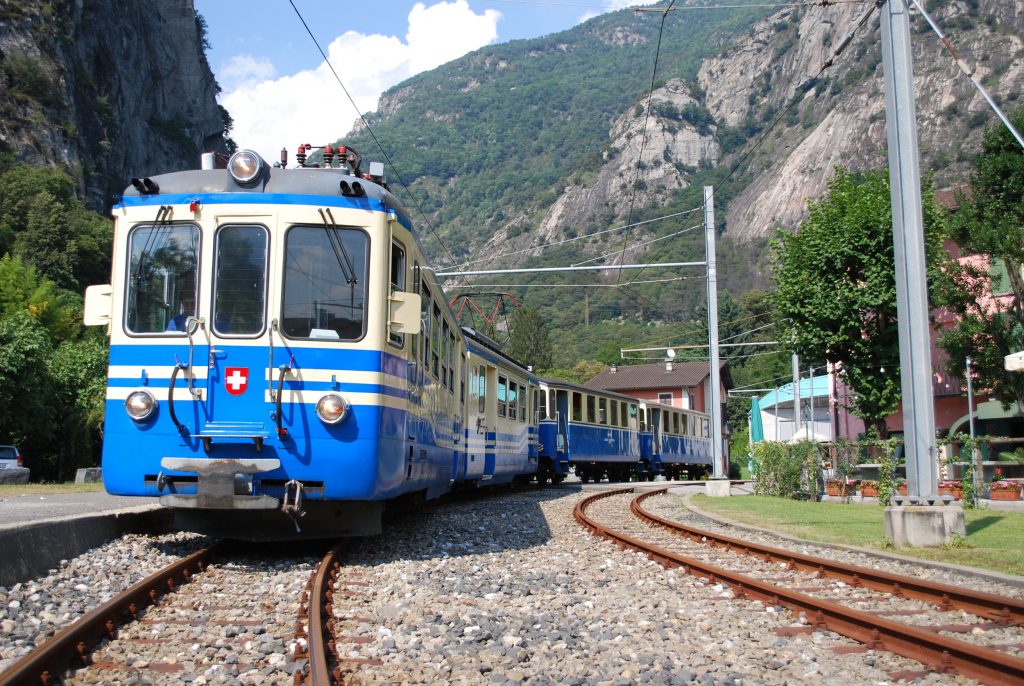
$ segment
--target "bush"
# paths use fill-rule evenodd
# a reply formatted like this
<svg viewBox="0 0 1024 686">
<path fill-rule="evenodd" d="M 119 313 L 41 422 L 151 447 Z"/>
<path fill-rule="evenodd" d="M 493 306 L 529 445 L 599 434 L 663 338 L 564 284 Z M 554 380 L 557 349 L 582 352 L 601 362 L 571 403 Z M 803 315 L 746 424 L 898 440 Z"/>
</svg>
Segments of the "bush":
<svg viewBox="0 0 1024 686">
<path fill-rule="evenodd" d="M 818 461 L 814 445 L 806 442 L 790 445 L 774 442 L 762 442 L 754 446 L 752 455 L 756 477 L 755 494 L 791 498 L 797 498 L 804 494 L 817 492 Z"/>
</svg>

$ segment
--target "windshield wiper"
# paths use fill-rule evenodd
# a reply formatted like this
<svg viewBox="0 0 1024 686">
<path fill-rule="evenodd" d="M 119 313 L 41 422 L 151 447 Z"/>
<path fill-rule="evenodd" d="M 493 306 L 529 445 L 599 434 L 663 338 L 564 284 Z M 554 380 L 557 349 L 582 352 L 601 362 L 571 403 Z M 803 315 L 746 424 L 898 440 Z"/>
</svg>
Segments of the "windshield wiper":
<svg viewBox="0 0 1024 686">
<path fill-rule="evenodd" d="M 347 284 L 354 286 L 357 282 L 354 266 L 348 254 L 341 237 L 337 235 L 337 231 L 338 227 L 329 208 L 325 210 L 322 208 L 318 210 L 320 214 L 324 224 L 328 239 Z"/>
</svg>

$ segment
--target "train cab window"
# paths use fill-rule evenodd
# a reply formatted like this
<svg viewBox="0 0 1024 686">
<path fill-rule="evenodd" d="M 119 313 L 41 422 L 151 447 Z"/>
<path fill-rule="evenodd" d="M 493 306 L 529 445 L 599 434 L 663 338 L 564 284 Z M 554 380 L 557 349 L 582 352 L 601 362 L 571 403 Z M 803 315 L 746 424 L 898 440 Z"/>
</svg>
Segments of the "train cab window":
<svg viewBox="0 0 1024 686">
<path fill-rule="evenodd" d="M 368 294 L 368 271 L 369 239 L 363 230 L 348 227 L 294 226 L 286 234 L 283 296 L 281 320 L 283 334 L 290 338 L 341 340 L 357 340 L 364 336 L 366 328 L 366 306 Z"/>
<path fill-rule="evenodd" d="M 189 316 L 197 316 L 198 266 L 200 231 L 196 225 L 165 225 L 141 225 L 132 229 L 129 238 L 128 288 L 126 302 L 127 309 L 125 319 L 127 332 L 137 334 L 169 333 L 185 336 L 185 325 Z"/>
<path fill-rule="evenodd" d="M 580 393 L 572 392 L 572 421 L 583 421 L 583 407 L 582 396 Z"/>
<path fill-rule="evenodd" d="M 440 371 L 441 341 L 441 313 L 436 301 L 433 305 L 433 313 L 431 327 L 431 361 L 430 368 L 433 376 L 441 380 Z"/>
<path fill-rule="evenodd" d="M 619 402 L 614 400 L 610 402 L 611 417 L 610 420 L 611 425 L 615 426 L 619 425 Z"/>
<path fill-rule="evenodd" d="M 588 395 L 586 398 L 586 416 L 585 421 L 596 424 L 597 418 L 595 397 Z"/>
<path fill-rule="evenodd" d="M 218 335 L 241 336 L 258 334 L 263 331 L 265 322 L 266 279 L 267 271 L 268 233 L 266 228 L 259 226 L 225 226 L 217 232 L 215 251 L 215 271 L 213 313 L 213 329 Z"/>
<path fill-rule="evenodd" d="M 535 392 L 535 408 L 537 408 L 538 419 L 542 420 L 544 419 L 548 419 L 547 408 L 547 402 L 548 398 L 547 393 L 547 389 L 542 389 Z"/>
<path fill-rule="evenodd" d="M 499 417 L 506 417 L 506 406 L 508 399 L 508 382 L 505 376 L 500 375 L 498 376 L 497 399 L 497 413 Z"/>
<path fill-rule="evenodd" d="M 406 286 L 406 255 L 404 247 L 397 242 L 393 242 L 391 247 L 390 268 L 390 292 L 392 293 L 405 291 Z M 404 334 L 389 331 L 389 342 L 399 347 L 404 346 Z"/>
</svg>

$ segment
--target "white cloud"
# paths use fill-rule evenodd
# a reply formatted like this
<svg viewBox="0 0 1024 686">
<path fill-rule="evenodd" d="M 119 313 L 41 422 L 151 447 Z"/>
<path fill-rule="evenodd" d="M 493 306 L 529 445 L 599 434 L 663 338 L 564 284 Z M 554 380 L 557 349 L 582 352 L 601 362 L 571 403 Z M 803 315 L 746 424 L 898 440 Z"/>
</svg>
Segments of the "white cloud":
<svg viewBox="0 0 1024 686">
<path fill-rule="evenodd" d="M 602 11 L 589 11 L 580 16 L 578 23 L 582 23 L 602 14 L 620 10 L 629 7 L 653 4 L 661 0 L 605 0 Z"/>
<path fill-rule="evenodd" d="M 491 9 L 476 15 L 465 0 L 454 0 L 427 6 L 418 2 L 410 11 L 405 39 L 377 34 L 367 35 L 349 31 L 334 39 L 327 48 L 329 61 L 358 107 L 357 113 L 326 62 L 316 68 L 276 78 L 272 63 L 245 55 L 234 57 L 218 75 L 224 89 L 221 102 L 234 119 L 232 137 L 241 147 L 254 149 L 270 161 L 277 160 L 282 146 L 288 148 L 292 163 L 295 149 L 301 143 L 323 145 L 345 135 L 359 114 L 374 110 L 379 96 L 386 89 L 417 73 L 431 69 L 496 40 L 500 12 Z"/>
</svg>

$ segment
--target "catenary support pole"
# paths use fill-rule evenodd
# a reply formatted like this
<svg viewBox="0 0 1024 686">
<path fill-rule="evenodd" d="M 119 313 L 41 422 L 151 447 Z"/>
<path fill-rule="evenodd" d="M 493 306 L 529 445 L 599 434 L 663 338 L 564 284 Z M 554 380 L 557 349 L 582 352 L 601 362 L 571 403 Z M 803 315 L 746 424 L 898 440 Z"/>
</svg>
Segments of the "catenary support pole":
<svg viewBox="0 0 1024 686">
<path fill-rule="evenodd" d="M 729 475 L 722 443 L 722 429 L 719 351 L 716 253 L 715 245 L 714 195 L 712 186 L 704 186 L 704 192 L 706 244 L 708 316 L 710 367 L 711 430 L 713 463 L 713 477 L 718 478 L 725 478 Z"/>
<path fill-rule="evenodd" d="M 918 145 L 910 37 L 909 9 L 905 0 L 888 0 L 881 12 L 881 28 L 889 168 L 893 222 L 901 380 L 908 487 L 908 495 L 928 498 L 937 495 L 937 466 L 926 273 Z"/>
<path fill-rule="evenodd" d="M 799 357 L 795 351 L 792 355 L 792 375 L 793 397 L 793 422 L 794 420 L 793 438 L 797 437 L 801 429 L 801 419 L 800 404 L 801 400 L 800 389 Z"/>
</svg>

